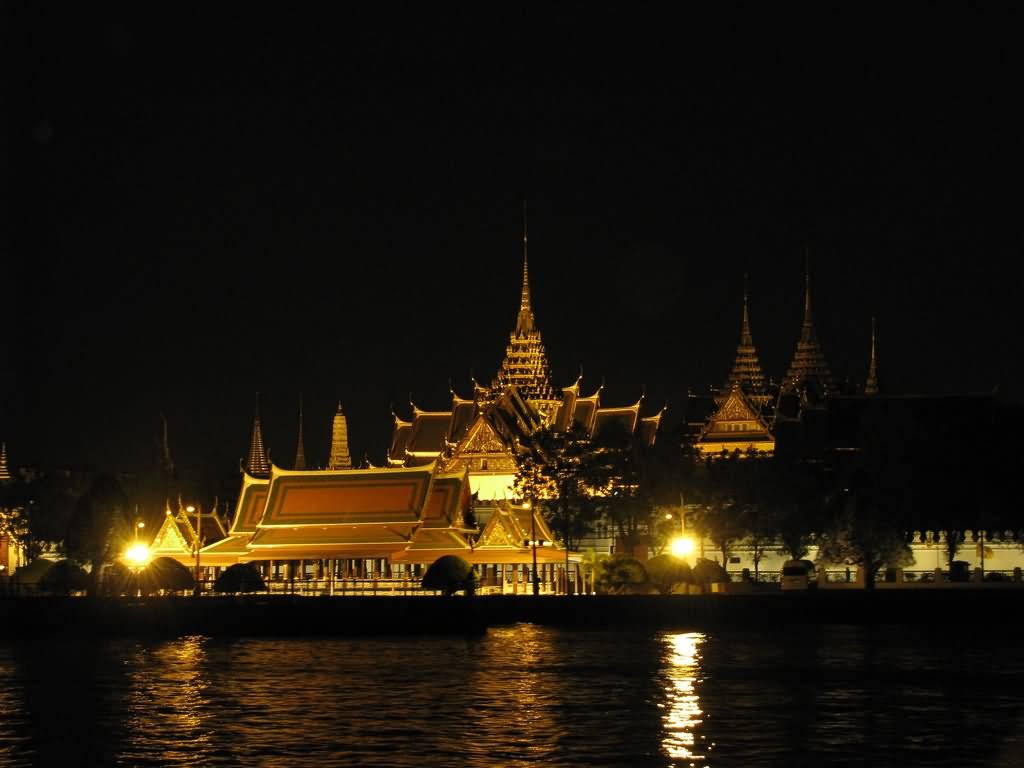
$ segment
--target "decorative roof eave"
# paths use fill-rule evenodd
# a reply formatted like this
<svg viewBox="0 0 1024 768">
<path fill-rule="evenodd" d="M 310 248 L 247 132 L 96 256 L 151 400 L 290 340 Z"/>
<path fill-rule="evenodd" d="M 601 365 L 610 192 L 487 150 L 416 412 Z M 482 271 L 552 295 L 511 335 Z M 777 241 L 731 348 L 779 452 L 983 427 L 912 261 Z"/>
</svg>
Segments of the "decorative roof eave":
<svg viewBox="0 0 1024 768">
<path fill-rule="evenodd" d="M 270 478 L 262 478 L 254 476 L 243 470 L 242 473 L 242 485 L 236 505 L 235 513 L 233 514 L 231 524 L 228 530 L 229 535 L 243 534 L 248 534 L 252 531 L 243 531 L 238 527 L 244 522 L 241 518 L 244 514 L 245 508 L 245 504 L 250 501 L 250 493 L 252 489 L 258 486 L 268 488 L 270 483 Z"/>
</svg>

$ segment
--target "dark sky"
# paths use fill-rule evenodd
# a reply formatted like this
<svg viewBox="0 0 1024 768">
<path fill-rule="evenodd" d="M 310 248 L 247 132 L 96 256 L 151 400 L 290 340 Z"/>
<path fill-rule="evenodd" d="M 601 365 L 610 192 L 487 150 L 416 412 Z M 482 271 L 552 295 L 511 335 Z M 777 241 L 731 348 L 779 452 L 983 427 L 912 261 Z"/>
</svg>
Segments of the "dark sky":
<svg viewBox="0 0 1024 768">
<path fill-rule="evenodd" d="M 871 314 L 878 315 L 881 387 L 891 393 L 1002 391 L 1020 398 L 1022 365 L 1016 269 L 1022 251 L 1020 49 L 1015 20 L 987 12 L 924 7 L 915 14 L 869 16 L 853 4 L 822 17 L 734 5 L 478 4 L 446 8 L 339 4 L 145 3 L 102 4 L 6 2 L 3 6 L 4 85 L 3 362 L 0 432 L 13 461 L 129 466 L 147 461 L 164 411 L 178 462 L 234 461 L 246 452 L 255 392 L 260 391 L 266 438 L 278 463 L 291 465 L 298 395 L 305 392 L 307 455 L 324 461 L 334 403 L 341 398 L 349 415 L 353 454 L 381 462 L 390 433 L 390 405 L 407 415 L 409 394 L 425 410 L 445 407 L 449 382 L 468 395 L 470 371 L 489 383 L 515 318 L 521 269 L 521 206 L 529 199 L 530 263 L 536 312 L 558 385 L 570 384 L 582 364 L 586 390 L 606 380 L 606 403 L 633 403 L 645 384 L 649 409 L 670 402 L 669 424 L 681 417 L 686 392 L 726 377 L 738 338 L 743 272 L 749 272 L 754 336 L 767 374 L 782 376 L 800 331 L 804 249 L 810 252 L 818 335 L 835 373 L 861 382 L 866 372 Z"/>
</svg>

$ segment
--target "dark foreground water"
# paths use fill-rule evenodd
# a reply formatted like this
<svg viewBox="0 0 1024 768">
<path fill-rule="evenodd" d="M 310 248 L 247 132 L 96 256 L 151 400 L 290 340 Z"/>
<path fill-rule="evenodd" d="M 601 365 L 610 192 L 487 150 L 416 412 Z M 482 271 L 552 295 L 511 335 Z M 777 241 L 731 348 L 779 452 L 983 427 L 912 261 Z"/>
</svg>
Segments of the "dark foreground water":
<svg viewBox="0 0 1024 768">
<path fill-rule="evenodd" d="M 795 633 L 732 630 L 707 633 L 571 631 L 528 625 L 491 629 L 482 637 L 216 639 L 196 636 L 164 641 L 113 639 L 0 644 L 0 765 L 518 766 L 756 766 L 975 766 L 1024 765 L 1024 665 L 1017 644 L 1005 637 L 985 639 L 983 621 L 976 632 L 947 637 L 924 629 L 885 627 L 811 627 Z"/>
</svg>

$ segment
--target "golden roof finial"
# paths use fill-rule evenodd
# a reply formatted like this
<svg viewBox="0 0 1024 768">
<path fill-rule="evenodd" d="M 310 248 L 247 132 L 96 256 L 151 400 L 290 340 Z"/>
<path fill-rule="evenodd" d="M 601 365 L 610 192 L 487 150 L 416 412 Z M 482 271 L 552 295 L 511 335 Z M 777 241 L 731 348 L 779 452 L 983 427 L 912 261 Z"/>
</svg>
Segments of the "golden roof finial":
<svg viewBox="0 0 1024 768">
<path fill-rule="evenodd" d="M 528 239 L 527 216 L 527 204 L 524 198 L 523 207 L 523 276 L 521 294 L 521 304 L 516 329 L 517 333 L 527 333 L 533 330 L 533 317 L 529 284 L 528 265 Z"/>
</svg>

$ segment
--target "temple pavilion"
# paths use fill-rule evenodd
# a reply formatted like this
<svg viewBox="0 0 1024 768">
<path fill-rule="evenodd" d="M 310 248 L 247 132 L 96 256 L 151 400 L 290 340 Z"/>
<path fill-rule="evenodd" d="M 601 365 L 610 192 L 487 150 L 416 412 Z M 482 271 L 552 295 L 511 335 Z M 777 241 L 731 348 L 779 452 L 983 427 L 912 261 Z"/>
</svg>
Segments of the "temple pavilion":
<svg viewBox="0 0 1024 768">
<path fill-rule="evenodd" d="M 200 566 L 214 570 L 239 562 L 257 562 L 267 577 L 288 580 L 315 580 L 319 590 L 332 593 L 372 579 L 375 588 L 417 580 L 429 564 L 443 555 L 458 555 L 477 566 L 482 588 L 510 592 L 528 590 L 534 561 L 543 592 L 580 588 L 579 553 L 564 551 L 538 511 L 515 501 L 512 488 L 517 458 L 535 432 L 547 426 L 562 430 L 578 424 L 593 438 L 612 423 L 650 445 L 654 440 L 664 411 L 641 416 L 642 396 L 630 406 L 608 407 L 601 403 L 601 386 L 585 396 L 581 391 L 582 376 L 567 386 L 555 389 L 531 301 L 525 233 L 520 306 L 502 364 L 489 387 L 473 382 L 472 396 L 462 397 L 451 390 L 451 409 L 429 412 L 413 405 L 409 419 L 395 415 L 386 466 L 353 468 L 347 445 L 347 423 L 340 403 L 333 419 L 331 457 L 325 469 L 307 469 L 302 439 L 301 400 L 299 438 L 294 469 L 281 468 L 267 460 L 257 404 L 247 461 L 243 465 L 241 491 L 230 522 L 224 526 L 203 523 L 201 537 L 186 513 L 169 514 L 154 544 L 165 554 L 193 566 L 198 539 Z"/>
</svg>

